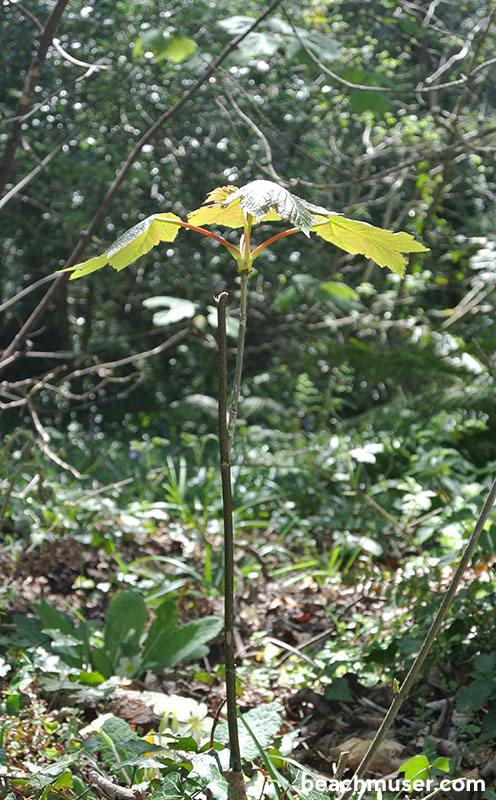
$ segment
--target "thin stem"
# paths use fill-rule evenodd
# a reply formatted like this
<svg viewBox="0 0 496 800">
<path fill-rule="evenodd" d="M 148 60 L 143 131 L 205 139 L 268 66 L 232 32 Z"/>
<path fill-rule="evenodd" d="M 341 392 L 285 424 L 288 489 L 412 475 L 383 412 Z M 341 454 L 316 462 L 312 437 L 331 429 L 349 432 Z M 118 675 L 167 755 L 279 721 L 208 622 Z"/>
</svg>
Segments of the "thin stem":
<svg viewBox="0 0 496 800">
<path fill-rule="evenodd" d="M 247 309 L 247 292 L 248 270 L 244 270 L 240 273 L 241 279 L 240 304 L 240 314 L 238 339 L 232 397 L 229 415 L 228 438 L 228 449 L 230 454 L 234 436 L 239 404 L 244 353 L 246 331 Z"/>
<path fill-rule="evenodd" d="M 237 720 L 236 680 L 234 638 L 234 538 L 232 504 L 230 458 L 226 417 L 227 411 L 227 355 L 226 310 L 227 292 L 223 292 L 213 299 L 217 305 L 218 323 L 218 378 L 219 382 L 218 395 L 218 423 L 223 505 L 224 537 L 224 594 L 225 616 L 225 673 L 227 710 L 230 750 L 230 764 L 232 771 L 229 778 L 236 800 L 247 800 L 242 769 Z"/>
<path fill-rule="evenodd" d="M 222 237 L 202 227 L 196 226 L 187 222 L 174 220 L 174 224 L 189 229 L 213 239 L 220 243 L 232 252 L 235 258 L 241 256 L 240 250 L 235 246 Z"/>
<path fill-rule="evenodd" d="M 301 232 L 301 228 L 293 228 L 281 232 L 272 237 L 265 241 L 251 252 L 252 260 L 253 260 L 261 253 L 263 249 L 274 242 L 280 239 L 293 234 Z"/>
<path fill-rule="evenodd" d="M 391 705 L 365 755 L 358 767 L 351 781 L 351 786 L 363 777 L 375 754 L 382 743 L 400 708 L 407 696 L 437 636 L 447 612 L 453 600 L 462 577 L 468 565 L 486 521 L 496 498 L 496 478 L 491 487 L 472 534 L 467 544 L 457 569 L 445 594 L 437 614 L 411 667 L 399 692 L 395 696 Z M 352 788 L 343 794 L 342 800 L 346 800 L 354 793 Z"/>
</svg>

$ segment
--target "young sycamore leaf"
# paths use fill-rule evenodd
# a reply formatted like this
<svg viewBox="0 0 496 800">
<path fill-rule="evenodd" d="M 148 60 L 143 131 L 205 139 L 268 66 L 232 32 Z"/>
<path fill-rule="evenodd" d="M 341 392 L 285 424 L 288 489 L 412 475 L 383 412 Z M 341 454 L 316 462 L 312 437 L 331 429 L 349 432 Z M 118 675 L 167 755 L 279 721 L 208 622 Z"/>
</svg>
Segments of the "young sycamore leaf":
<svg viewBox="0 0 496 800">
<path fill-rule="evenodd" d="M 174 242 L 180 227 L 175 221 L 181 222 L 180 218 L 174 214 L 164 214 L 151 215 L 134 226 L 117 239 L 105 253 L 62 271 L 72 271 L 71 280 L 91 273 L 109 264 L 118 271 L 123 269 L 146 253 L 161 241 Z"/>
<path fill-rule="evenodd" d="M 277 221 L 287 221 L 293 225 L 292 233 L 300 231 L 308 237 L 313 232 L 351 254 L 359 254 L 403 276 L 407 262 L 404 253 L 423 252 L 429 250 L 406 232 L 395 233 L 373 226 L 365 222 L 349 219 L 298 197 L 276 183 L 265 180 L 255 180 L 239 188 L 231 185 L 218 187 L 209 193 L 202 207 L 190 212 L 187 224 L 174 214 L 160 213 L 146 218 L 121 236 L 105 253 L 66 270 L 72 272 L 71 280 L 96 271 L 108 263 L 118 271 L 124 268 L 144 254 L 161 241 L 174 241 L 180 227 L 211 225 L 224 225 L 231 228 L 240 228 L 260 222 Z M 263 248 L 259 246 L 248 264 L 243 261 L 239 269 L 250 269 L 252 262 Z"/>
</svg>

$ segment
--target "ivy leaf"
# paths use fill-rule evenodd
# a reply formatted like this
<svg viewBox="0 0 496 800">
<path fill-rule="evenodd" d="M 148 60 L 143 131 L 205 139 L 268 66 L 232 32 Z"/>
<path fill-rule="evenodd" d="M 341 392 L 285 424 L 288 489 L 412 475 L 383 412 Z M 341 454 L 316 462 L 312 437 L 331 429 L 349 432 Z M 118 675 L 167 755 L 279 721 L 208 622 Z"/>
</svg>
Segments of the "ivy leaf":
<svg viewBox="0 0 496 800">
<path fill-rule="evenodd" d="M 382 267 L 387 267 L 403 277 L 407 261 L 402 253 L 419 252 L 424 252 L 429 249 L 415 240 L 410 234 L 403 232 L 396 233 L 373 226 L 365 222 L 348 219 L 337 214 L 331 214 L 327 220 L 320 220 L 311 230 L 316 233 L 327 241 L 331 242 L 347 252 L 353 254 L 360 254 L 372 260 Z"/>
<path fill-rule="evenodd" d="M 152 215 L 141 221 L 126 232 L 113 243 L 105 253 L 62 271 L 73 272 L 69 279 L 77 279 L 100 269 L 108 263 L 116 270 L 120 271 L 145 254 L 161 241 L 174 242 L 180 226 L 181 219 L 175 214 L 160 213 Z"/>
</svg>

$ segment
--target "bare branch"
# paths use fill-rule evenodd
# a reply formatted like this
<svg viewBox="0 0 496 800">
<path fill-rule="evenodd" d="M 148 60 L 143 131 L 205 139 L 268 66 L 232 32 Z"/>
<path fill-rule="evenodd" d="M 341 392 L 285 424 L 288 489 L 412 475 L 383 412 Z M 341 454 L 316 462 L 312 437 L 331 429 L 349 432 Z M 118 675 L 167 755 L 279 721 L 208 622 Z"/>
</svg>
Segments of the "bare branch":
<svg viewBox="0 0 496 800">
<path fill-rule="evenodd" d="M 50 438 L 47 432 L 43 426 L 35 409 L 29 400 L 26 404 L 36 429 L 40 437 L 36 442 L 36 443 L 45 455 L 52 461 L 64 469 L 70 472 L 79 480 L 83 479 L 84 477 L 76 468 L 62 460 L 59 456 L 52 451 L 50 447 Z"/>
<path fill-rule="evenodd" d="M 72 132 L 67 135 L 63 140 L 59 142 L 53 150 L 27 175 L 7 192 L 0 200 L 0 210 L 18 193 L 40 173 L 52 160 L 61 150 L 68 141 L 74 137 L 74 133 Z"/>
<path fill-rule="evenodd" d="M 93 64 L 77 59 L 67 52 L 62 46 L 58 38 L 54 38 L 52 42 L 53 45 L 56 49 L 68 62 L 78 66 L 85 67 L 87 71 L 85 73 L 82 77 L 89 77 L 94 72 L 100 70 L 105 70 L 109 68 L 108 66 L 97 63 Z"/>
</svg>

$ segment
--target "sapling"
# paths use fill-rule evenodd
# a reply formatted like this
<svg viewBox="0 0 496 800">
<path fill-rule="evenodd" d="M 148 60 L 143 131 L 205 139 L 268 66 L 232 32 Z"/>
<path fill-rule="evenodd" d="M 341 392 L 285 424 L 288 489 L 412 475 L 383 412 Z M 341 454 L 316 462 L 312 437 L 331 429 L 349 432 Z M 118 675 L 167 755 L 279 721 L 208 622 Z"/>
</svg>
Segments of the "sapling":
<svg viewBox="0 0 496 800">
<path fill-rule="evenodd" d="M 117 271 L 122 270 L 162 241 L 173 242 L 181 228 L 191 230 L 217 241 L 226 248 L 235 261 L 240 278 L 240 316 L 236 359 L 228 424 L 227 417 L 225 367 L 225 315 L 226 293 L 221 293 L 217 299 L 219 318 L 219 432 L 224 510 L 225 552 L 224 582 L 226 689 L 232 772 L 226 776 L 237 800 L 246 798 L 237 730 L 233 598 L 233 554 L 234 542 L 231 499 L 230 453 L 235 430 L 241 384 L 244 347 L 246 330 L 247 284 L 255 261 L 266 247 L 287 236 L 302 233 L 307 237 L 314 233 L 351 254 L 360 254 L 403 277 L 407 261 L 405 253 L 423 252 L 428 249 L 406 232 L 394 233 L 360 221 L 350 219 L 300 198 L 272 181 L 255 180 L 239 188 L 231 185 L 218 187 L 209 193 L 203 205 L 189 214 L 186 222 L 174 214 L 165 212 L 151 215 L 126 232 L 101 255 L 69 268 L 71 280 L 88 275 L 109 264 Z M 252 248 L 251 238 L 253 226 L 259 222 L 289 222 L 291 226 Z M 218 225 L 242 230 L 239 247 L 205 228 L 204 225 Z"/>
</svg>

